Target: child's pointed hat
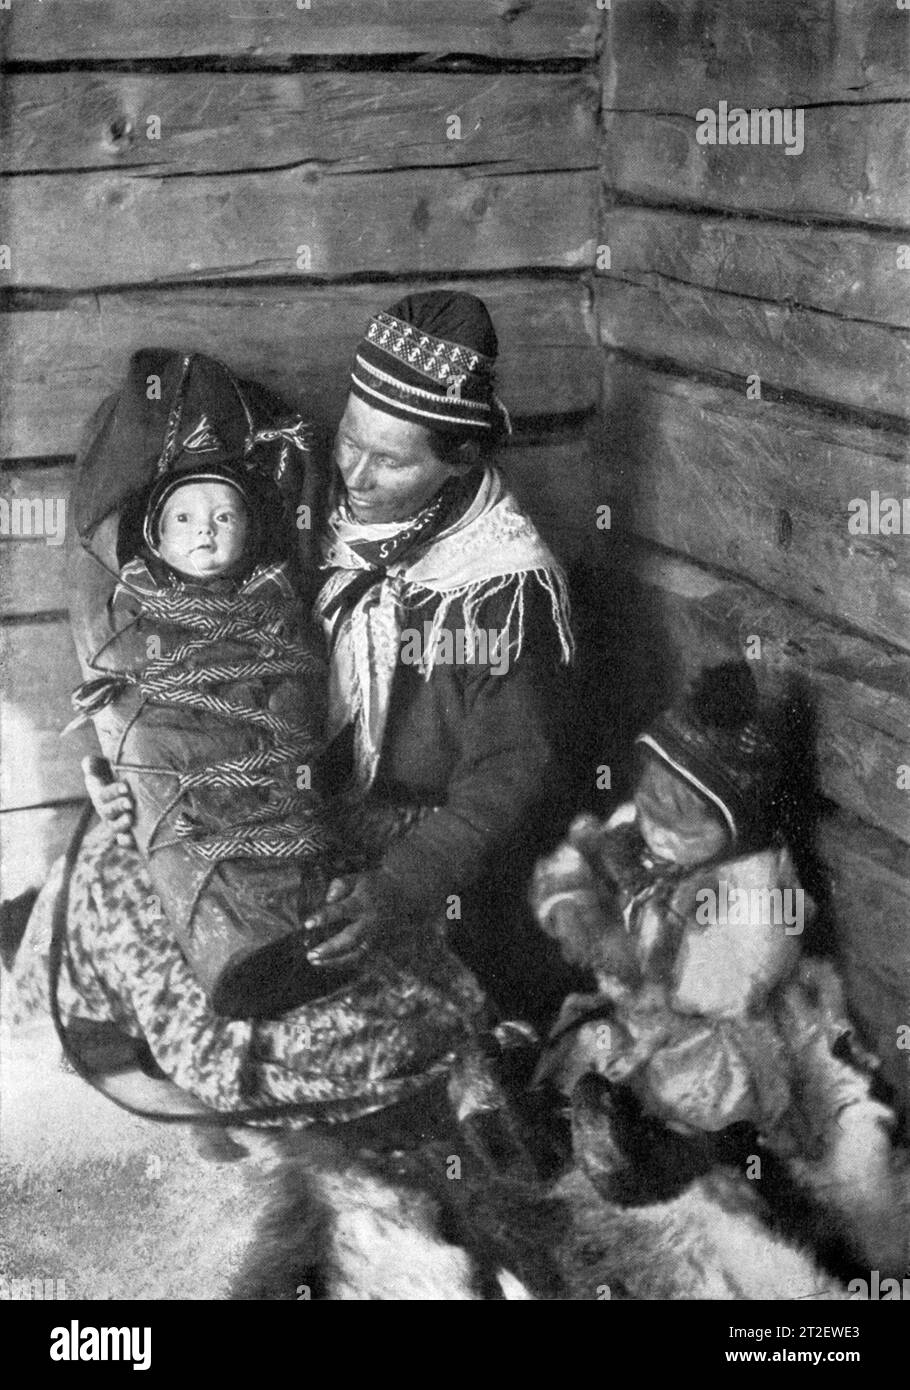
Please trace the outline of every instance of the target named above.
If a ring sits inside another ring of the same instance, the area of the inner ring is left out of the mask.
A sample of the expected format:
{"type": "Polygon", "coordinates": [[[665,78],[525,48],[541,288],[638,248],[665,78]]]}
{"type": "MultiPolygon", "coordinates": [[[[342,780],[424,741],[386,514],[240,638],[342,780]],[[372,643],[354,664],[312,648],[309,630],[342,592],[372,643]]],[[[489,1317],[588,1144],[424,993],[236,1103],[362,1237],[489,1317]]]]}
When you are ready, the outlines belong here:
{"type": "Polygon", "coordinates": [[[679,701],[658,715],[635,741],[668,765],[718,810],[737,846],[765,832],[780,776],[780,760],[766,719],[761,711],[755,679],[746,661],[730,661],[703,671],[679,701]]]}

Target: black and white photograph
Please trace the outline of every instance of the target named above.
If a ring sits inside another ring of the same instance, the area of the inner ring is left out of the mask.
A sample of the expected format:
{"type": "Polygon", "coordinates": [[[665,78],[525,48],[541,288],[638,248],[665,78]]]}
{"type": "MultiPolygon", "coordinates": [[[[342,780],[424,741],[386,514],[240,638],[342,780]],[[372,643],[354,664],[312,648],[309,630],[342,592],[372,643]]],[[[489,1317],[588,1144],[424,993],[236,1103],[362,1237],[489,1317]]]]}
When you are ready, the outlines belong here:
{"type": "MultiPolygon", "coordinates": [[[[580,1301],[715,1308],[703,1363],[863,1363],[894,1318],[865,1305],[910,1300],[910,0],[0,0],[0,1300],[41,1306],[48,1333],[28,1346],[28,1365],[114,1361],[149,1370],[156,1305],[343,1301],[580,1301]]],[[[661,1342],[661,1313],[603,1308],[596,1325],[608,1339],[661,1342]]]]}

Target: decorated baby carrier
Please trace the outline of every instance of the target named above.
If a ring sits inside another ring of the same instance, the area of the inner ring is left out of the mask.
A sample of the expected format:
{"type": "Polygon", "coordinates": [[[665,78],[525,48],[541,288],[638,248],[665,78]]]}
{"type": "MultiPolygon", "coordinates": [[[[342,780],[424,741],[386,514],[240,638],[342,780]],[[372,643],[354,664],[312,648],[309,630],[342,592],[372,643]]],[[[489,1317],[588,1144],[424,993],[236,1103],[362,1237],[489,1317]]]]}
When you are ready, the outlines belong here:
{"type": "Polygon", "coordinates": [[[300,595],[300,576],[313,570],[309,549],[322,502],[306,424],[261,388],[239,381],[222,365],[206,356],[151,349],[134,354],[125,386],[95,413],[79,456],[73,498],[76,538],[72,559],[72,627],[85,681],[73,697],[78,720],[93,719],[103,753],[134,794],[136,842],[148,861],[155,894],[148,910],[164,913],[215,1012],[240,1017],[276,1015],[327,989],[328,980],[307,965],[300,922],[325,897],[331,837],[318,787],[318,761],[322,748],[326,675],[321,638],[309,623],[300,595]],[[148,559],[148,505],[163,480],[179,476],[238,477],[249,515],[248,564],[237,582],[195,583],[148,559]]]}

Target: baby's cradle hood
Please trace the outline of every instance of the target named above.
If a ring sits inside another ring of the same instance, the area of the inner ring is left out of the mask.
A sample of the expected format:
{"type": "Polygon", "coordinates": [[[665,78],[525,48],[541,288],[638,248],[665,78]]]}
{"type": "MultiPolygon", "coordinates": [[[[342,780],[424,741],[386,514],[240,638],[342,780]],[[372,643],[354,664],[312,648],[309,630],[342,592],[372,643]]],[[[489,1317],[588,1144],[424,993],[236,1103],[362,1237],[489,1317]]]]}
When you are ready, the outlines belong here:
{"type": "Polygon", "coordinates": [[[136,555],[143,543],[143,527],[150,498],[166,477],[203,470],[218,473],[236,470],[244,478],[257,533],[257,553],[251,557],[256,564],[289,563],[291,577],[298,586],[316,573],[315,539],[324,513],[326,482],[311,452],[311,430],[298,415],[258,385],[237,379],[225,365],[203,354],[147,347],[133,354],[123,386],[101,404],[87,426],[80,444],[72,496],[71,617],[79,649],[97,652],[105,643],[105,597],[113,594],[121,567],[136,555]],[[298,524],[303,513],[308,525],[298,524]]]}
{"type": "Polygon", "coordinates": [[[85,543],[104,519],[148,492],[164,475],[204,467],[241,467],[270,480],[284,502],[296,506],[303,483],[303,471],[310,452],[311,432],[305,422],[260,387],[239,380],[223,364],[202,354],[151,348],[134,353],[122,389],[104,402],[89,423],[79,451],[73,509],[77,535],[85,543]]]}

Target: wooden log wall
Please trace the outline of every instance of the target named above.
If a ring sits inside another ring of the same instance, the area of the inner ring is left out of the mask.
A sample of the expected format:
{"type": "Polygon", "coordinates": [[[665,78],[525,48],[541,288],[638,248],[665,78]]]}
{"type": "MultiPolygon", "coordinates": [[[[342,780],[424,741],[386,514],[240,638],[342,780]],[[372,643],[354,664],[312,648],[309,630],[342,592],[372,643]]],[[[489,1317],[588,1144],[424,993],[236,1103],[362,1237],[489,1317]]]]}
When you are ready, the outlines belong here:
{"type": "Polygon", "coordinates": [[[899,1048],[899,1029],[910,1017],[910,536],[849,532],[850,502],[871,495],[910,499],[910,149],[907,100],[910,89],[910,14],[881,0],[614,0],[603,42],[603,245],[610,246],[609,270],[596,274],[596,323],[603,350],[604,380],[597,471],[603,501],[612,506],[611,542],[617,562],[603,596],[634,586],[626,620],[610,636],[610,650],[632,667],[621,679],[634,711],[618,716],[625,737],[640,716],[646,670],[657,700],[707,661],[760,653],[752,666],[761,687],[808,711],[812,757],[800,770],[820,815],[814,837],[822,872],[814,890],[827,901],[853,1008],[897,1093],[910,1101],[910,1053],[899,1048]],[[695,137],[699,111],[736,108],[803,108],[805,151],[788,156],[781,146],[700,144],[695,137]]]}
{"type": "MultiPolygon", "coordinates": [[[[897,1049],[897,1027],[910,1023],[910,796],[898,774],[910,761],[910,565],[906,535],[851,535],[846,526],[852,498],[908,495],[910,317],[907,98],[910,16],[889,0],[582,0],[314,0],[311,7],[251,0],[234,16],[213,0],[113,0],[82,6],[50,0],[0,11],[6,70],[0,109],[0,245],[9,245],[0,327],[2,497],[33,500],[65,496],[80,426],[141,344],[208,350],[288,396],[328,434],[340,411],[349,356],[369,314],[414,287],[446,283],[475,290],[487,300],[502,341],[500,387],[517,427],[508,472],[548,536],[574,569],[591,768],[622,760],[638,721],[703,662],[762,644],[754,669],[762,687],[805,701],[814,722],[815,780],[823,814],[816,839],[854,1009],[892,1084],[910,1099],[910,1054],[897,1049]],[[700,146],[696,112],[720,104],[804,109],[805,152],[795,157],[774,146],[700,146]]],[[[0,639],[3,645],[2,806],[6,893],[41,879],[82,793],[77,761],[88,740],[59,741],[77,671],[67,631],[63,548],[0,536],[0,639]]]]}
{"type": "MultiPolygon", "coordinates": [[[[598,35],[603,15],[586,0],[541,0],[516,6],[496,0],[343,0],[299,6],[251,0],[236,17],[213,0],[112,0],[88,6],[49,0],[0,12],[5,71],[0,116],[0,242],[10,248],[9,267],[0,270],[1,496],[34,505],[66,497],[81,426],[102,397],[119,382],[132,349],[152,344],[208,351],[287,396],[328,436],[342,409],[350,357],[370,314],[413,288],[448,283],[477,291],[489,305],[503,345],[500,386],[515,419],[517,444],[510,468],[558,546],[571,552],[574,521],[593,487],[583,441],[601,392],[599,355],[588,314],[600,191],[598,35]]],[[[5,894],[40,881],[72,822],[82,789],[78,758],[93,745],[89,734],[59,740],[78,672],[68,630],[65,547],[0,535],[0,638],[4,691],[0,800],[5,894]]]]}

